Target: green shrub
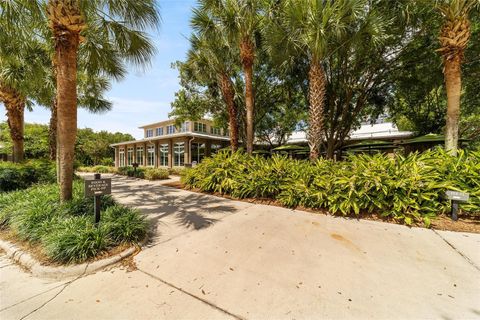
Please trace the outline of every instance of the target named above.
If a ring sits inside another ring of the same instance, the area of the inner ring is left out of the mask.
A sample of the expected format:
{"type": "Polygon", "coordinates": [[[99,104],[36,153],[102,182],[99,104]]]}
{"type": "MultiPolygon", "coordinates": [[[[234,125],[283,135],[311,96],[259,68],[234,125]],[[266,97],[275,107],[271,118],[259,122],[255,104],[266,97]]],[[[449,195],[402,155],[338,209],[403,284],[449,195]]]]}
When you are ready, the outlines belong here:
{"type": "Polygon", "coordinates": [[[53,261],[67,263],[84,261],[121,243],[139,241],[146,235],[147,223],[138,211],[116,204],[112,197],[103,195],[101,205],[101,220],[98,227],[94,225],[93,209],[93,198],[84,198],[84,181],[74,181],[73,199],[65,203],[59,203],[59,188],[57,184],[39,185],[23,190],[0,194],[0,226],[4,229],[8,229],[19,238],[39,245],[47,256],[53,261]]]}
{"type": "Polygon", "coordinates": [[[137,210],[133,210],[123,206],[114,205],[108,208],[104,213],[104,225],[110,238],[117,243],[124,242],[135,242],[141,240],[146,236],[146,232],[148,225],[145,219],[137,210]]]}
{"type": "Polygon", "coordinates": [[[180,176],[185,169],[185,167],[181,166],[183,167],[176,167],[168,168],[168,170],[170,175],[175,175],[180,176]]]}
{"type": "Polygon", "coordinates": [[[137,167],[136,170],[132,167],[129,166],[125,167],[121,167],[117,169],[117,173],[121,175],[125,175],[126,176],[139,178],[143,179],[145,176],[145,171],[146,169],[142,167],[137,167]]]}
{"type": "Polygon", "coordinates": [[[145,179],[149,180],[153,180],[168,179],[169,177],[169,172],[167,169],[159,168],[147,168],[145,171],[144,175],[145,179]]]}
{"type": "Polygon", "coordinates": [[[115,163],[113,159],[108,157],[106,158],[101,159],[100,164],[100,165],[104,166],[111,167],[115,166],[115,163]]]}
{"type": "Polygon", "coordinates": [[[43,244],[45,253],[54,261],[67,263],[76,262],[81,262],[97,255],[108,248],[111,243],[107,235],[107,229],[101,226],[97,228],[88,217],[71,217],[61,221],[53,226],[50,232],[43,237],[43,244]]]}
{"type": "Polygon", "coordinates": [[[23,163],[17,164],[7,162],[0,162],[0,192],[24,189],[36,183],[50,183],[56,181],[56,176],[54,163],[46,160],[34,160],[23,163]]]}
{"type": "Polygon", "coordinates": [[[338,162],[320,159],[314,163],[290,159],[276,155],[269,159],[247,155],[240,152],[235,153],[221,152],[212,158],[206,159],[196,167],[186,170],[182,175],[182,182],[188,187],[210,192],[217,192],[239,198],[252,197],[265,197],[275,199],[284,205],[290,207],[302,206],[312,208],[324,208],[335,214],[358,215],[362,212],[375,212],[409,224],[415,221],[423,221],[428,226],[431,218],[449,209],[449,202],[445,196],[446,189],[468,192],[472,200],[460,207],[464,210],[473,213],[480,213],[480,152],[476,151],[466,152],[460,151],[458,157],[453,157],[441,149],[418,154],[414,154],[392,158],[382,154],[370,155],[351,155],[346,161],[338,162]]]}

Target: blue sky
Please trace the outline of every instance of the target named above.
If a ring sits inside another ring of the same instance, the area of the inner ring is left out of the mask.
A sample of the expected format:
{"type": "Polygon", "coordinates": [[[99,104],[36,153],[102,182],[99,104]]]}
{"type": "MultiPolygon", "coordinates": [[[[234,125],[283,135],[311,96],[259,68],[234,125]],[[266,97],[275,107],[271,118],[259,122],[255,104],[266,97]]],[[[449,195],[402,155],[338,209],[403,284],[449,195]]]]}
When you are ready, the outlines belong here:
{"type": "MultiPolygon", "coordinates": [[[[174,93],[179,89],[178,72],[170,67],[172,62],[184,59],[189,46],[187,38],[190,34],[189,20],[191,15],[191,8],[195,6],[196,0],[159,0],[162,19],[161,30],[152,35],[158,51],[153,61],[152,66],[145,71],[131,69],[129,74],[123,81],[112,84],[112,88],[106,95],[109,100],[113,102],[113,108],[110,112],[98,115],[91,114],[80,108],[78,114],[78,128],[90,127],[96,130],[118,131],[132,134],[135,138],[141,138],[143,133],[138,127],[142,125],[166,119],[171,109],[170,103],[174,100],[174,93]]],[[[25,121],[31,123],[48,123],[50,115],[46,109],[37,106],[32,112],[26,111],[25,121]]],[[[4,105],[0,103],[0,121],[6,121],[4,105]]]]}

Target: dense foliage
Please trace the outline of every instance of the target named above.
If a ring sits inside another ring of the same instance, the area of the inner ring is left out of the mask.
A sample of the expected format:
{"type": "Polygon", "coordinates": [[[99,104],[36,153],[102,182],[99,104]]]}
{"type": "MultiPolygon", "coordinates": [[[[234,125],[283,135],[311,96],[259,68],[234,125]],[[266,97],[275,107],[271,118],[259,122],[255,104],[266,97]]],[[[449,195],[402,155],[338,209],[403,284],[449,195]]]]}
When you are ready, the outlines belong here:
{"type": "Polygon", "coordinates": [[[350,156],[347,161],[337,162],[321,159],[314,163],[290,159],[280,156],[269,158],[247,156],[240,152],[234,153],[222,152],[212,158],[205,159],[200,165],[184,172],[182,180],[187,187],[230,195],[237,198],[268,198],[275,199],[285,206],[292,207],[324,208],[335,214],[347,215],[373,212],[409,224],[415,221],[423,221],[428,226],[431,218],[446,211],[449,205],[444,192],[448,190],[464,191],[470,193],[471,201],[461,206],[465,212],[480,213],[480,151],[462,152],[456,158],[439,149],[421,154],[412,154],[408,156],[364,155],[350,156]]]}
{"type": "Polygon", "coordinates": [[[72,200],[61,204],[59,200],[59,191],[57,185],[51,184],[35,186],[25,190],[0,194],[0,229],[11,231],[16,237],[35,245],[39,245],[43,252],[51,261],[64,263],[81,262],[94,257],[107,250],[122,243],[134,243],[144,238],[146,234],[148,224],[144,218],[139,212],[117,204],[110,196],[104,196],[102,202],[102,214],[100,224],[95,226],[93,218],[93,198],[84,198],[83,182],[77,181],[74,185],[74,196],[72,200]]]}
{"type": "Polygon", "coordinates": [[[36,160],[20,164],[16,164],[8,162],[0,162],[0,192],[3,192],[28,188],[30,186],[36,183],[52,183],[56,181],[55,164],[49,161],[36,160]]]}

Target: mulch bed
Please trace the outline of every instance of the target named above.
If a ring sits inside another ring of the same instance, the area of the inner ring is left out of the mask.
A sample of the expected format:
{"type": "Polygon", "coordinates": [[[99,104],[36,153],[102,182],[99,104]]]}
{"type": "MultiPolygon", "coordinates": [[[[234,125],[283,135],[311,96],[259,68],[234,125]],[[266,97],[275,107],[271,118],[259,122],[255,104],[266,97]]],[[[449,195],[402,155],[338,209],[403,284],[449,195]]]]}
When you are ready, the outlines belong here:
{"type": "MultiPolygon", "coordinates": [[[[480,233],[480,215],[464,214],[460,212],[458,221],[453,221],[449,216],[442,214],[431,220],[430,229],[460,232],[480,233]]],[[[191,189],[187,188],[179,181],[162,184],[165,186],[201,193],[212,195],[228,199],[245,202],[283,207],[278,201],[271,199],[261,199],[253,198],[239,199],[218,193],[212,193],[204,192],[198,189],[191,189]]],[[[378,221],[397,224],[404,224],[388,217],[383,217],[376,213],[366,213],[360,213],[360,216],[338,216],[348,219],[360,219],[378,221]]],[[[326,209],[317,209],[298,207],[295,209],[319,214],[331,215],[326,209]]],[[[421,222],[412,223],[412,226],[426,228],[426,226],[421,222]]]]}

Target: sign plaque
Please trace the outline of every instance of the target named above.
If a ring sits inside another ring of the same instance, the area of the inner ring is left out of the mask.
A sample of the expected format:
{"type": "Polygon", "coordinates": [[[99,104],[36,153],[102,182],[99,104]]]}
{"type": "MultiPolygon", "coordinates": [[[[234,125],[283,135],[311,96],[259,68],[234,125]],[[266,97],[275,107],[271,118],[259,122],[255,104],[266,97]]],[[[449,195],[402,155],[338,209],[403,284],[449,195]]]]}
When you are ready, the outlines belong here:
{"type": "Polygon", "coordinates": [[[86,197],[103,195],[111,194],[111,179],[107,179],[102,179],[85,180],[85,195],[86,197]]]}
{"type": "Polygon", "coordinates": [[[91,179],[85,180],[85,197],[89,197],[94,196],[94,214],[95,224],[98,225],[100,218],[101,200],[101,196],[104,195],[111,194],[111,178],[103,179],[101,178],[101,174],[96,173],[93,180],[91,179]]]}

